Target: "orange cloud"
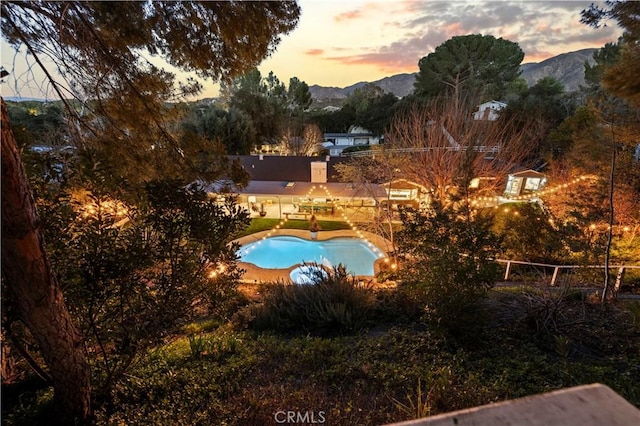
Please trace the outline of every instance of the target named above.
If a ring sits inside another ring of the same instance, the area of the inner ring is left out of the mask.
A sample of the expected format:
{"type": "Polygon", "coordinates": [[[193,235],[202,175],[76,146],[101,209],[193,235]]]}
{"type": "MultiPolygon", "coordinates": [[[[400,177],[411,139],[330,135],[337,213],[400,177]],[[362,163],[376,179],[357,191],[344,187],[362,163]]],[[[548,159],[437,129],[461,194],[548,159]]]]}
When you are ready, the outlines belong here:
{"type": "Polygon", "coordinates": [[[454,22],[448,25],[447,25],[442,28],[442,32],[445,34],[449,37],[467,32],[463,27],[461,23],[459,22],[454,22]]]}
{"type": "Polygon", "coordinates": [[[322,49],[310,49],[306,51],[305,50],[305,54],[311,56],[318,56],[324,54],[325,51],[322,49]]]}
{"type": "Polygon", "coordinates": [[[337,15],[333,18],[335,22],[339,22],[353,20],[361,19],[365,17],[365,15],[371,16],[378,12],[382,11],[386,13],[389,12],[389,3],[381,3],[374,1],[373,2],[369,2],[363,5],[362,8],[341,13],[337,15]]]}
{"type": "Polygon", "coordinates": [[[402,73],[417,72],[417,60],[414,58],[408,58],[400,54],[374,54],[366,54],[350,56],[338,56],[325,58],[331,61],[336,62],[342,65],[348,65],[371,66],[387,73],[402,73]]]}
{"type": "Polygon", "coordinates": [[[350,20],[357,19],[361,17],[362,15],[362,11],[360,10],[354,10],[346,12],[345,12],[335,16],[334,19],[336,22],[340,22],[350,20]]]}
{"type": "Polygon", "coordinates": [[[395,3],[394,4],[397,8],[396,12],[414,13],[418,13],[424,11],[424,5],[414,0],[406,0],[395,3]]]}

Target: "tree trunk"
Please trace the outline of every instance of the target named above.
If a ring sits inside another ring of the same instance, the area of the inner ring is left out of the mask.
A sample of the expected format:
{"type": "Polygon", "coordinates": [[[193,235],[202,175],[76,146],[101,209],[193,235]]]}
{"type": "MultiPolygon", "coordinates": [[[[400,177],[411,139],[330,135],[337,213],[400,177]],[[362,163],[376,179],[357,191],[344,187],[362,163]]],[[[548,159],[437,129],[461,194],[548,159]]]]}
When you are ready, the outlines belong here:
{"type": "Polygon", "coordinates": [[[610,167],[608,199],[609,205],[609,223],[605,255],[604,282],[604,286],[601,301],[604,305],[608,298],[615,299],[616,295],[615,289],[612,289],[610,275],[610,258],[613,234],[614,214],[615,214],[614,205],[615,176],[616,162],[616,141],[614,129],[614,115],[613,106],[611,106],[612,115],[610,123],[611,133],[611,141],[612,149],[610,167]]]}
{"type": "Polygon", "coordinates": [[[1,157],[2,165],[1,206],[2,210],[1,255],[2,269],[7,287],[14,297],[16,306],[20,315],[39,345],[54,387],[54,406],[57,411],[55,420],[61,424],[74,424],[88,421],[90,414],[90,369],[84,353],[81,336],[74,325],[63,299],[63,295],[46,253],[35,204],[13,134],[8,121],[8,115],[5,101],[1,98],[1,157]]]}

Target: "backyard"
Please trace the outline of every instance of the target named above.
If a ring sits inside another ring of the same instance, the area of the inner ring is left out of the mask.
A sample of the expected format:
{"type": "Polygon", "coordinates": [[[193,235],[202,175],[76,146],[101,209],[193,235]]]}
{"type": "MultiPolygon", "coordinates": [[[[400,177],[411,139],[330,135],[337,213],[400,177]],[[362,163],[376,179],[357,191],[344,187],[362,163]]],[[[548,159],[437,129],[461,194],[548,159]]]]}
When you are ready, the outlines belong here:
{"type": "MultiPolygon", "coordinates": [[[[575,293],[558,296],[536,288],[504,288],[490,293],[479,307],[486,319],[471,335],[450,338],[430,331],[409,301],[388,290],[369,291],[368,310],[361,327],[351,331],[337,327],[329,334],[311,326],[304,332],[285,332],[274,329],[259,331],[247,326],[251,320],[238,315],[229,321],[206,321],[189,324],[141,357],[115,390],[113,404],[97,412],[97,424],[202,424],[261,425],[276,424],[274,417],[278,411],[297,411],[323,418],[330,425],[379,425],[577,385],[598,382],[606,384],[636,406],[640,406],[640,304],[636,301],[601,306],[575,293]]],[[[3,405],[3,422],[8,425],[41,424],[46,418],[52,394],[50,389],[35,379],[8,393],[3,405]]],[[[257,302],[244,299],[245,307],[257,302]]]]}

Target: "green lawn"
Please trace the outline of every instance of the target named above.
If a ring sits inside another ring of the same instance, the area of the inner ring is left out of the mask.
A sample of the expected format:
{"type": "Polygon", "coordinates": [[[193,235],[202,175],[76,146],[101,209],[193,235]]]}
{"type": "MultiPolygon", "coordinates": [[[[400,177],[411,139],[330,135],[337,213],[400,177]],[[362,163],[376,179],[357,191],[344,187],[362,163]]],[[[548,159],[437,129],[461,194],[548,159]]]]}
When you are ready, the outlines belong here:
{"type": "MultiPolygon", "coordinates": [[[[270,218],[253,218],[248,228],[247,228],[237,236],[240,237],[252,234],[258,232],[273,229],[280,221],[280,219],[270,218]]],[[[327,221],[319,220],[318,223],[321,230],[339,230],[350,229],[350,226],[346,222],[340,221],[327,221]]],[[[310,221],[306,220],[295,220],[287,220],[282,227],[284,229],[297,229],[308,230],[310,226],[310,221]]]]}

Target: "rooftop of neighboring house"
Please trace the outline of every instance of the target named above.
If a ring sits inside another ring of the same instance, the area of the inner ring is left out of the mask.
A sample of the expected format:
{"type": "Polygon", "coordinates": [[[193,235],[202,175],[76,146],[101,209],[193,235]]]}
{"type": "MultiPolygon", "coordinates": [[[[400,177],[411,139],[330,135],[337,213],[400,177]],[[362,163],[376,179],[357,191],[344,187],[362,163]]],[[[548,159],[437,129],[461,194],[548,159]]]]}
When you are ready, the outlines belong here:
{"type": "Polygon", "coordinates": [[[318,157],[296,156],[244,155],[246,156],[231,156],[230,159],[239,159],[243,167],[250,175],[251,181],[273,181],[296,182],[311,182],[311,163],[320,161],[327,163],[327,182],[339,182],[337,171],[334,166],[350,161],[346,158],[340,157],[328,157],[328,162],[326,156],[318,157]]]}
{"type": "Polygon", "coordinates": [[[503,102],[492,100],[478,105],[479,108],[484,109],[481,107],[490,107],[497,108],[501,109],[507,107],[507,104],[503,102]]]}
{"type": "Polygon", "coordinates": [[[372,132],[360,126],[351,125],[346,133],[324,133],[324,139],[341,137],[343,138],[350,137],[363,136],[370,136],[368,137],[374,136],[372,132]]]}
{"type": "Polygon", "coordinates": [[[543,178],[547,176],[543,173],[538,172],[534,170],[529,169],[527,170],[523,170],[518,172],[512,173],[511,172],[511,176],[518,177],[528,177],[543,178]]]}

